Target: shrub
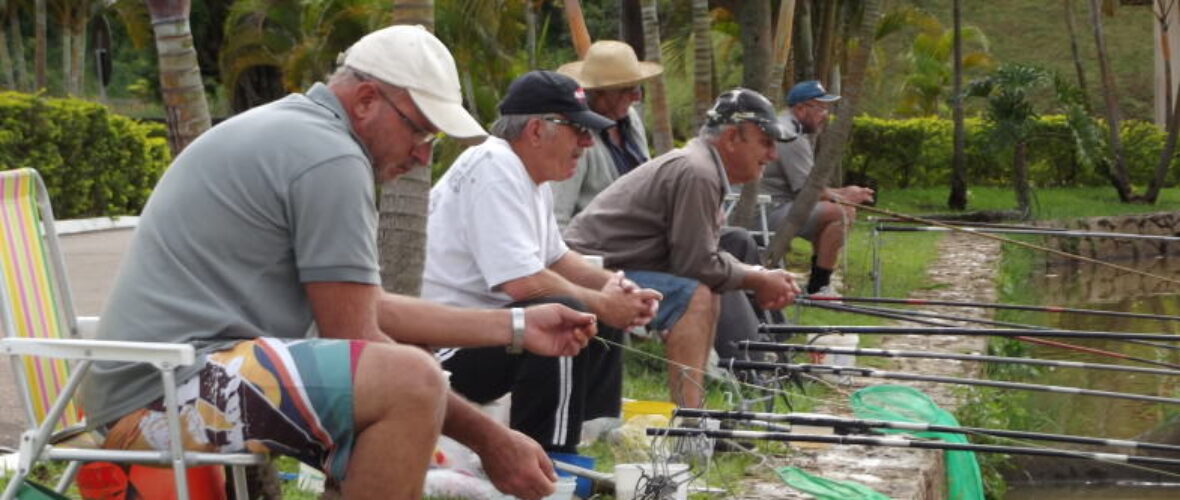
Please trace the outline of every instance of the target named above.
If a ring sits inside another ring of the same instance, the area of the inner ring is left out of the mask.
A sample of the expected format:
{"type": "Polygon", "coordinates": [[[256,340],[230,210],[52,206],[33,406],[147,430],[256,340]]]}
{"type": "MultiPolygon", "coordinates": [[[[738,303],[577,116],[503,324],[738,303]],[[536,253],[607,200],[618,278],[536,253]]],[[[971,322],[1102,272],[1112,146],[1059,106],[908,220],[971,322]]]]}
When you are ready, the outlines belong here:
{"type": "Polygon", "coordinates": [[[82,100],[45,98],[40,96],[13,92],[0,92],[0,170],[29,167],[38,170],[44,179],[58,218],[66,218],[139,213],[152,188],[171,160],[162,125],[142,124],[112,113],[104,106],[82,100]]]}
{"type": "MultiPolygon", "coordinates": [[[[880,186],[900,188],[946,186],[949,182],[953,149],[953,126],[950,120],[935,118],[886,119],[862,116],[854,120],[851,146],[845,157],[845,170],[859,172],[877,180],[880,186]]],[[[1064,115],[1045,115],[1036,117],[1027,150],[1031,183],[1035,186],[1104,186],[1109,182],[1104,161],[1096,167],[1086,167],[1078,156],[1077,145],[1064,115]]],[[[1008,186],[1011,181],[1011,151],[991,147],[991,124],[981,118],[966,118],[965,123],[966,165],[969,185],[1008,186]]],[[[1128,120],[1120,123],[1125,158],[1132,183],[1143,186],[1150,182],[1166,132],[1150,122],[1128,120]]],[[[1168,178],[1168,186],[1175,183],[1175,157],[1168,178]]]]}

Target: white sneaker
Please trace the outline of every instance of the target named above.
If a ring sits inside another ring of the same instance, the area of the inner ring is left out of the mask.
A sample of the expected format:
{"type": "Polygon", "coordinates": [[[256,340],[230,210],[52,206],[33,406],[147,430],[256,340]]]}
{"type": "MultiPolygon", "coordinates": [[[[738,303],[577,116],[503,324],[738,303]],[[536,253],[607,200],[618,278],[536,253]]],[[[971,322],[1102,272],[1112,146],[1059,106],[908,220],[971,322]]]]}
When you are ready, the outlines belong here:
{"type": "MultiPolygon", "coordinates": [[[[830,284],[824,286],[819,290],[808,295],[812,297],[839,298],[843,296],[833,288],[830,284]]],[[[842,301],[836,300],[829,300],[825,302],[836,303],[842,303],[842,301]]]]}

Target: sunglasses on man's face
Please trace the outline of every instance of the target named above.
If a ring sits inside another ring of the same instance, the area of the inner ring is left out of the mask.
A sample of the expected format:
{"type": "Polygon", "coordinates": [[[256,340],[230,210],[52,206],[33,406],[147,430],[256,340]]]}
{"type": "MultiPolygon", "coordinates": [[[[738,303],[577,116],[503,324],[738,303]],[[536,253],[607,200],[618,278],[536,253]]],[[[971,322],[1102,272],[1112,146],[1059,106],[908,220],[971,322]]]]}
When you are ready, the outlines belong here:
{"type": "Polygon", "coordinates": [[[556,124],[570,127],[577,135],[589,135],[592,131],[584,125],[569,120],[553,117],[547,117],[543,120],[556,124]]]}

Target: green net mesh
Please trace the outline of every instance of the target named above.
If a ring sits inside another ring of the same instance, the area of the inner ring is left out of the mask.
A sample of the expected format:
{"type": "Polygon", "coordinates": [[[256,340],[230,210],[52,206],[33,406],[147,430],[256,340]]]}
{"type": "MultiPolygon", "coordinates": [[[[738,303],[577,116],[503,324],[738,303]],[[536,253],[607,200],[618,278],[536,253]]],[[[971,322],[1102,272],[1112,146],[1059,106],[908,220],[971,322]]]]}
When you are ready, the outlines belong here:
{"type": "MultiPolygon", "coordinates": [[[[859,418],[953,426],[959,425],[952,414],[942,409],[925,394],[911,387],[887,384],[867,387],[859,390],[851,396],[851,404],[855,415],[859,418]]],[[[976,500],[985,498],[979,467],[973,451],[944,451],[947,480],[948,498],[952,500],[976,500]]],[[[934,438],[953,443],[969,443],[965,435],[933,432],[911,433],[917,437],[934,438]]],[[[906,433],[910,431],[882,429],[883,433],[906,433]]]]}
{"type": "Polygon", "coordinates": [[[811,495],[820,500],[890,500],[890,498],[856,482],[827,479],[809,474],[798,468],[789,466],[780,468],[776,471],[781,479],[791,487],[811,495]]]}

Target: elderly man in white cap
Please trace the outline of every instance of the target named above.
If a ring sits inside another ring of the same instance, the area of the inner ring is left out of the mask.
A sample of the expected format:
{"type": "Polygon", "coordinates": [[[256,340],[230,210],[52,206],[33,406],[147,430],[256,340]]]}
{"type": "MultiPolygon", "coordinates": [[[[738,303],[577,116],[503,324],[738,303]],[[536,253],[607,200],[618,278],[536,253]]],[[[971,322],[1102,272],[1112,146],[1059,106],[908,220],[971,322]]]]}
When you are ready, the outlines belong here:
{"type": "MultiPolygon", "coordinates": [[[[432,143],[440,132],[461,139],[481,139],[486,132],[462,109],[457,71],[446,47],[422,27],[400,26],[376,31],[353,44],[328,82],[232,118],[205,133],[179,154],[151,195],[101,321],[98,335],[101,339],[190,343],[198,347],[200,363],[177,370],[184,444],[194,450],[271,452],[290,455],[319,468],[341,484],[344,498],[417,499],[440,430],[476,450],[497,488],[521,498],[537,499],[552,492],[555,477],[547,457],[535,442],[490,420],[450,391],[439,365],[427,352],[407,344],[442,346],[508,345],[546,356],[576,355],[595,332],[594,317],[554,304],[511,310],[460,309],[387,293],[380,288],[376,242],[375,185],[429,163],[432,143]]],[[[104,363],[96,365],[83,390],[83,408],[113,449],[168,448],[161,395],[154,372],[141,365],[104,363]]]]}
{"type": "Polygon", "coordinates": [[[662,73],[662,67],[656,63],[639,61],[630,45],[619,41],[603,40],[591,45],[584,60],[562,65],[557,71],[573,78],[585,89],[588,104],[591,110],[615,122],[615,126],[596,132],[593,136],[593,144],[586,149],[573,176],[563,181],[551,183],[554,196],[554,213],[560,226],[564,228],[575,215],[586,207],[595,196],[619,177],[651,158],[641,115],[632,105],[642,99],[642,84],[662,73]]]}

